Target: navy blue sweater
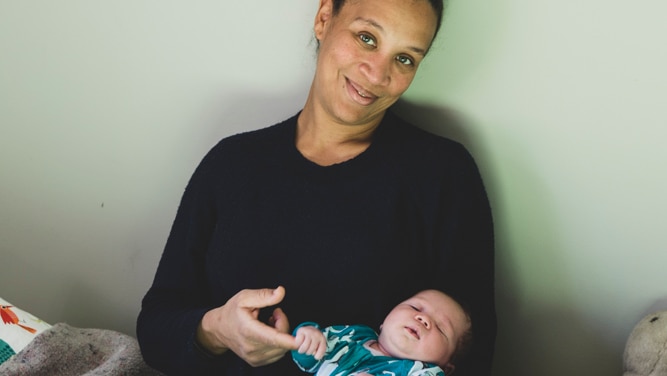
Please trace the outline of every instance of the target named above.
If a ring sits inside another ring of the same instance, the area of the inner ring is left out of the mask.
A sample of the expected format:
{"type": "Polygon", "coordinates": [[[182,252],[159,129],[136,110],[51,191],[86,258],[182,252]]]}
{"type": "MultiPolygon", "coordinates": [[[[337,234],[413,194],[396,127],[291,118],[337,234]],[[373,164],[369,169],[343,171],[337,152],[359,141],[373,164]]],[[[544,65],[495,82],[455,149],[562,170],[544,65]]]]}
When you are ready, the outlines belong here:
{"type": "Polygon", "coordinates": [[[187,185],[153,283],[143,300],[136,332],[147,363],[171,375],[292,375],[300,372],[287,356],[271,366],[252,368],[230,351],[219,357],[208,357],[193,343],[197,325],[207,310],[222,305],[241,289],[286,286],[286,297],[280,305],[292,324],[313,320],[324,326],[357,323],[377,328],[394,305],[423,289],[436,287],[466,304],[471,312],[475,337],[471,365],[457,365],[457,375],[490,375],[496,324],[494,304],[494,249],[492,217],[485,190],[473,159],[461,144],[422,131],[388,112],[374,134],[370,147],[352,160],[324,168],[304,158],[295,147],[296,116],[273,126],[223,139],[203,159],[187,185]]]}

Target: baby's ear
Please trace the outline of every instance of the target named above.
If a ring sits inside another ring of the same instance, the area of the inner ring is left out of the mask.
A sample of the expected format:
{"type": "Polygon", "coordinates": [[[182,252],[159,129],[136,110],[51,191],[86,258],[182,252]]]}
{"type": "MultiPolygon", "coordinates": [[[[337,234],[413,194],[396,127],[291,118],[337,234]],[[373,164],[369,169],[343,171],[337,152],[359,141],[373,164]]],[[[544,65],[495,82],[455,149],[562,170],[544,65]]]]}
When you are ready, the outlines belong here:
{"type": "Polygon", "coordinates": [[[449,376],[454,373],[455,369],[455,365],[450,362],[446,364],[446,365],[442,367],[444,372],[446,376],[449,376]]]}

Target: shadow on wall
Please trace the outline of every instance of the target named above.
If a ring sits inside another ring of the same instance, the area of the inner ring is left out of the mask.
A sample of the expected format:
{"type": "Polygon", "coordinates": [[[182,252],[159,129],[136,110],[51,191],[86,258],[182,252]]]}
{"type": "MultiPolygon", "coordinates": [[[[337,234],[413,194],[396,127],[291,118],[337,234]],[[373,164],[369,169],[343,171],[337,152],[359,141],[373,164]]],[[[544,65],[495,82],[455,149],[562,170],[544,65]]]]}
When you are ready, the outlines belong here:
{"type": "Polygon", "coordinates": [[[561,239],[566,238],[566,234],[562,234],[552,197],[558,194],[557,188],[550,183],[526,150],[512,138],[501,132],[494,132],[494,142],[502,144],[491,162],[498,179],[491,188],[497,238],[496,292],[499,326],[495,360],[494,376],[506,376],[607,375],[619,375],[622,369],[622,359],[617,347],[589,325],[591,318],[584,313],[585,309],[577,299],[579,286],[572,277],[571,261],[566,259],[561,239]]]}
{"type": "Polygon", "coordinates": [[[649,314],[660,311],[667,310],[667,297],[658,300],[647,309],[642,316],[642,317],[649,314]]]}
{"type": "Polygon", "coordinates": [[[497,342],[496,365],[494,375],[553,376],[566,374],[586,376],[595,375],[617,375],[621,374],[622,360],[616,348],[602,338],[583,321],[580,314],[557,302],[533,304],[530,309],[513,311],[516,307],[507,307],[501,323],[505,329],[502,338],[497,342]]]}
{"type": "Polygon", "coordinates": [[[394,107],[397,113],[425,130],[458,141],[467,147],[479,165],[493,210],[496,233],[496,299],[498,315],[498,331],[494,369],[494,376],[554,376],[563,374],[580,375],[604,375],[621,374],[621,359],[615,348],[590,327],[577,309],[574,293],[578,287],[568,277],[567,262],[563,258],[559,232],[550,198],[551,190],[525,152],[510,139],[505,139],[500,132],[494,132],[494,142],[501,143],[503,147],[491,148],[475,130],[479,128],[462,113],[448,108],[415,104],[402,100],[394,107]]]}
{"type": "MultiPolygon", "coordinates": [[[[416,104],[401,100],[395,107],[397,113],[425,130],[457,141],[466,146],[476,160],[485,183],[493,211],[496,234],[496,304],[498,316],[498,332],[493,376],[620,375],[623,361],[617,347],[591,328],[576,299],[579,288],[570,276],[569,260],[565,259],[556,209],[552,197],[557,193],[530,154],[510,133],[513,127],[504,127],[500,124],[485,124],[483,128],[459,111],[449,108],[416,104]],[[486,139],[476,130],[493,127],[493,139],[486,139]]],[[[453,93],[478,79],[496,59],[496,52],[502,50],[508,24],[510,7],[507,1],[500,0],[484,8],[479,1],[452,3],[451,13],[443,25],[442,36],[421,69],[421,73],[430,80],[416,79],[413,85],[427,93],[453,93]]]]}
{"type": "Polygon", "coordinates": [[[453,109],[441,106],[427,105],[419,103],[415,103],[402,98],[391,108],[400,116],[407,121],[431,133],[452,139],[463,144],[476,156],[473,150],[479,149],[472,144],[480,141],[479,137],[472,134],[473,130],[464,118],[463,114],[453,109]]]}
{"type": "Polygon", "coordinates": [[[577,298],[579,287],[575,281],[561,241],[566,235],[561,233],[553,197],[557,193],[528,152],[516,141],[501,132],[494,132],[494,142],[503,145],[491,161],[492,168],[499,176],[491,190],[495,204],[496,250],[496,292],[499,326],[495,357],[494,376],[504,376],[609,375],[618,375],[621,371],[621,359],[616,347],[591,327],[577,298]]]}

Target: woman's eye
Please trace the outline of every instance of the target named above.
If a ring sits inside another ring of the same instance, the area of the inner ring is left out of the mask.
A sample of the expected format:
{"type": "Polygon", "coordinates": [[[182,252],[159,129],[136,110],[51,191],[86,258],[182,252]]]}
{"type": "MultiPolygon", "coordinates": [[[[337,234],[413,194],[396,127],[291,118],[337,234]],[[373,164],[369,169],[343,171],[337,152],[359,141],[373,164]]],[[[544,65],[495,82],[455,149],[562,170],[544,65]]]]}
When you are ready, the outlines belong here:
{"type": "Polygon", "coordinates": [[[404,65],[414,65],[414,61],[410,58],[406,56],[400,55],[402,56],[397,56],[397,58],[396,58],[398,62],[404,65]]]}
{"type": "Polygon", "coordinates": [[[376,43],[374,39],[370,36],[366,34],[360,34],[359,37],[362,42],[370,46],[376,46],[376,43]]]}

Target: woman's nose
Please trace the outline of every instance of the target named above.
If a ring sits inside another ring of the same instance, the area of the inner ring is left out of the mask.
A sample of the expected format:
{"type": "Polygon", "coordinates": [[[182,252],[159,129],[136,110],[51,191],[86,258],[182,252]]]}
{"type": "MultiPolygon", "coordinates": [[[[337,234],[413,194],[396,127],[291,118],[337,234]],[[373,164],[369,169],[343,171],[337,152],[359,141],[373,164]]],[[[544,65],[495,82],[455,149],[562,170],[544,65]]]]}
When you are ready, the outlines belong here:
{"type": "Polygon", "coordinates": [[[361,64],[361,70],[368,80],[370,82],[375,85],[387,85],[390,81],[390,64],[387,60],[387,58],[379,54],[373,54],[368,56],[367,60],[361,64]]]}

